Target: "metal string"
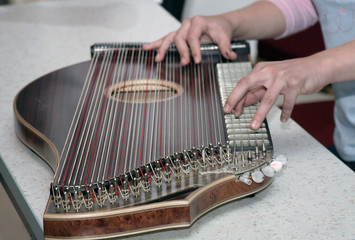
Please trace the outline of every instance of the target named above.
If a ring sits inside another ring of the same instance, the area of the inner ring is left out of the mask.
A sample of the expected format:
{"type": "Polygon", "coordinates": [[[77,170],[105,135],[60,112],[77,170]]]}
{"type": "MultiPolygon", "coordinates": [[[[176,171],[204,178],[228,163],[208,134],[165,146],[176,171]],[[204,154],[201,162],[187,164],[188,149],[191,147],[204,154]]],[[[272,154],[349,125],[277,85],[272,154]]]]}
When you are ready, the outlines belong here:
{"type": "MultiPolygon", "coordinates": [[[[106,158],[107,160],[104,167],[105,171],[102,176],[102,181],[106,180],[104,178],[109,179],[114,177],[116,172],[112,171],[112,166],[113,162],[117,163],[114,158],[114,154],[116,150],[116,139],[117,139],[114,134],[118,131],[118,128],[115,123],[117,122],[117,112],[119,101],[111,100],[112,103],[111,106],[109,119],[112,120],[111,123],[110,127],[108,127],[109,137],[107,140],[108,143],[107,150],[106,158]],[[109,166],[106,165],[108,164],[109,166]]],[[[114,73],[113,77],[114,81],[113,82],[113,86],[115,86],[119,84],[121,72],[123,67],[122,63],[127,51],[124,49],[119,49],[121,48],[118,49],[119,53],[119,57],[117,62],[116,60],[116,64],[114,73]]],[[[116,90],[114,93],[114,99],[119,99],[121,93],[119,90],[116,97],[116,90]]]]}
{"type": "Polygon", "coordinates": [[[107,148],[106,146],[108,142],[107,140],[109,133],[111,129],[108,125],[112,120],[107,116],[111,114],[110,108],[112,101],[110,101],[109,94],[110,85],[112,85],[113,81],[113,73],[117,58],[118,50],[111,50],[113,57],[112,61],[111,58],[107,64],[107,74],[104,78],[107,82],[106,84],[105,82],[106,88],[103,92],[104,93],[102,96],[104,101],[104,105],[102,111],[104,111],[104,116],[102,120],[102,128],[100,136],[98,142],[95,159],[96,159],[93,170],[98,169],[96,178],[94,181],[94,175],[93,173],[90,182],[99,181],[100,175],[104,172],[103,163],[106,167],[107,160],[104,156],[107,148]]]}
{"type": "MultiPolygon", "coordinates": [[[[93,81],[89,81],[94,73],[96,68],[95,68],[98,60],[101,55],[101,53],[95,52],[92,60],[90,64],[88,74],[86,78],[84,83],[83,90],[81,93],[74,115],[73,120],[70,126],[69,130],[60,158],[61,159],[60,163],[62,163],[61,166],[60,170],[57,170],[54,179],[54,183],[60,184],[59,183],[59,181],[62,181],[64,169],[66,165],[68,170],[68,168],[70,163],[66,164],[67,162],[70,151],[70,147],[73,143],[73,141],[75,138],[75,132],[76,134],[75,128],[79,125],[80,117],[82,114],[84,110],[85,101],[89,92],[90,84],[93,81]]],[[[64,178],[63,183],[65,180],[64,178]]]]}
{"type": "Polygon", "coordinates": [[[220,99],[218,99],[217,91],[217,87],[216,86],[217,82],[215,78],[214,66],[212,64],[212,53],[213,52],[209,51],[207,63],[206,63],[208,71],[209,77],[208,76],[209,82],[209,84],[208,84],[210,92],[212,109],[212,117],[213,123],[214,129],[215,143],[222,142],[222,136],[221,132],[223,129],[221,122],[220,112],[216,112],[219,108],[217,107],[222,105],[221,104],[220,99]],[[217,135],[217,131],[218,129],[218,133],[217,135]]]}
{"type": "MultiPolygon", "coordinates": [[[[89,162],[84,161],[89,165],[87,167],[85,181],[86,186],[88,182],[92,184],[95,172],[96,166],[98,161],[97,157],[98,149],[96,146],[98,142],[98,139],[102,122],[102,116],[104,112],[106,102],[105,97],[102,93],[104,92],[105,85],[108,87],[110,83],[104,84],[107,77],[109,70],[109,64],[112,60],[113,55],[111,50],[108,55],[104,62],[104,65],[102,69],[101,75],[99,75],[99,80],[97,90],[95,94],[97,96],[93,99],[94,104],[92,112],[95,112],[95,119],[91,118],[94,120],[94,124],[90,124],[89,126],[94,126],[91,130],[91,134],[90,141],[88,146],[91,150],[90,160],[87,157],[83,160],[89,160],[89,162]],[[91,174],[91,181],[88,180],[91,174]],[[99,84],[101,81],[101,85],[99,84]]],[[[90,151],[86,151],[89,153],[90,151]]]]}
{"type": "MultiPolygon", "coordinates": [[[[76,161],[73,162],[72,171],[76,170],[76,174],[71,173],[69,182],[77,183],[77,179],[78,173],[81,168],[85,170],[91,142],[94,130],[89,127],[96,125],[92,123],[97,119],[97,115],[95,112],[96,108],[92,105],[98,104],[97,99],[99,98],[98,89],[100,85],[99,83],[102,79],[100,78],[103,73],[103,68],[101,68],[101,64],[106,62],[108,55],[103,53],[103,59],[98,63],[96,73],[93,80],[92,92],[92,96],[88,98],[87,102],[88,104],[87,113],[82,116],[84,120],[82,131],[78,132],[78,135],[80,135],[79,143],[77,147],[72,151],[76,151],[75,158],[76,161]],[[74,178],[73,182],[70,178],[75,177],[74,178]],[[83,156],[85,152],[87,155],[83,156]],[[96,116],[95,120],[94,120],[94,116],[96,116]],[[90,138],[89,143],[87,142],[90,138]],[[91,131],[91,136],[89,136],[91,131]],[[80,167],[83,165],[85,167],[80,167]]],[[[85,171],[81,171],[80,183],[82,183],[82,178],[85,171]]]]}
{"type": "MultiPolygon", "coordinates": [[[[90,84],[86,84],[82,96],[88,98],[87,104],[83,99],[80,104],[81,110],[76,111],[78,116],[72,124],[72,129],[83,119],[83,130],[77,133],[80,137],[77,148],[73,150],[76,161],[71,165],[69,181],[74,185],[98,181],[102,182],[108,178],[119,176],[143,165],[172,153],[200,145],[211,143],[216,143],[222,139],[222,126],[219,115],[213,65],[208,63],[212,56],[205,57],[203,64],[198,65],[191,63],[186,67],[182,67],[175,62],[176,58],[174,54],[169,51],[163,63],[156,64],[147,57],[148,53],[143,51],[139,48],[134,48],[130,50],[121,50],[105,51],[102,63],[97,63],[99,54],[95,53],[88,77],[92,82],[97,81],[90,96],[90,84]],[[156,83],[164,85],[154,87],[154,93],[149,95],[150,98],[160,98],[160,101],[149,100],[144,103],[139,103],[143,94],[146,99],[148,93],[143,91],[140,87],[128,86],[135,79],[142,79],[146,74],[146,91],[150,91],[148,84],[149,80],[154,79],[154,74],[162,80],[156,83]],[[169,86],[175,83],[182,85],[186,93],[170,100],[171,90],[169,86]],[[123,85],[123,90],[118,90],[114,97],[115,101],[109,96],[109,87],[118,83],[123,85]],[[89,105],[87,111],[83,115],[85,104],[89,105]]],[[[72,145],[74,140],[67,140],[65,146],[72,145]]],[[[69,149],[62,152],[68,157],[70,153],[69,149]]],[[[59,175],[64,172],[64,163],[59,175]]],[[[69,136],[75,137],[74,130],[69,136]]]]}

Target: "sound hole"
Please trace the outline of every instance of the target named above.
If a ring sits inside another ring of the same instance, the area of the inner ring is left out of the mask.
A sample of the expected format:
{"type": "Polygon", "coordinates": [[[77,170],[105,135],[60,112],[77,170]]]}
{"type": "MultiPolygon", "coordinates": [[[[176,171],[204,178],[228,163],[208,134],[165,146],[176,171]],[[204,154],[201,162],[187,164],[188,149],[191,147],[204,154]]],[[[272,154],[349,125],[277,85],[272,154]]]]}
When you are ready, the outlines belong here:
{"type": "Polygon", "coordinates": [[[156,102],[160,101],[164,101],[175,98],[182,94],[183,90],[182,86],[173,82],[166,81],[160,80],[131,80],[111,86],[108,92],[110,98],[118,101],[135,103],[156,102]]]}

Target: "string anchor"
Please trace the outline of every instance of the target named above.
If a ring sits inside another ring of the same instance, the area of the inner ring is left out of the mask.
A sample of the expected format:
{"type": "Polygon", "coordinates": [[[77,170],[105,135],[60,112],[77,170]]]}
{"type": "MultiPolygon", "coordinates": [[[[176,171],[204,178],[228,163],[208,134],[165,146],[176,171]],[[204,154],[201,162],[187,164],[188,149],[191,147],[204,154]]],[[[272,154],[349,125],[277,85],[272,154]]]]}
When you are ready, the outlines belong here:
{"type": "Polygon", "coordinates": [[[123,186],[121,190],[121,195],[124,200],[127,201],[129,197],[129,191],[130,191],[128,187],[128,178],[127,174],[125,174],[123,183],[122,184],[123,186]]]}
{"type": "Polygon", "coordinates": [[[191,159],[189,155],[185,155],[190,159],[190,163],[192,170],[196,172],[199,168],[199,164],[198,157],[196,151],[194,152],[192,152],[192,157],[191,159]]]}
{"type": "Polygon", "coordinates": [[[173,167],[172,172],[177,179],[180,179],[182,175],[181,170],[181,164],[179,160],[180,159],[175,158],[175,160],[174,160],[169,157],[171,163],[173,167]]]}
{"type": "Polygon", "coordinates": [[[110,184],[108,195],[108,199],[111,204],[113,204],[117,201],[116,194],[116,189],[118,189],[117,182],[115,178],[114,180],[114,184],[110,184]]]}
{"type": "Polygon", "coordinates": [[[180,158],[182,162],[181,167],[181,168],[184,173],[184,174],[188,174],[190,172],[189,167],[189,159],[187,155],[187,151],[185,150],[184,149],[183,153],[177,153],[175,154],[180,155],[180,158]],[[182,155],[182,160],[181,158],[182,155]]]}
{"type": "Polygon", "coordinates": [[[165,165],[165,170],[163,176],[166,182],[169,183],[172,181],[172,171],[169,164],[167,162],[165,165]]]}
{"type": "Polygon", "coordinates": [[[83,199],[83,195],[79,188],[78,186],[78,188],[74,190],[74,197],[72,201],[73,208],[78,212],[81,207],[83,203],[84,197],[83,199]]]}
{"type": "Polygon", "coordinates": [[[57,185],[53,190],[53,200],[56,207],[57,208],[61,207],[59,206],[62,205],[62,200],[60,192],[58,189],[57,185]]]}
{"type": "Polygon", "coordinates": [[[221,165],[224,163],[224,152],[222,144],[219,141],[217,144],[218,153],[215,156],[217,162],[221,165]]]}
{"type": "Polygon", "coordinates": [[[143,177],[142,178],[142,187],[145,192],[149,192],[151,190],[150,175],[149,167],[147,165],[146,167],[146,172],[145,172],[143,177]]]}
{"type": "Polygon", "coordinates": [[[136,198],[140,195],[139,186],[139,182],[138,178],[134,177],[133,180],[133,185],[131,185],[131,189],[132,193],[136,198]]]}
{"type": "Polygon", "coordinates": [[[226,151],[225,158],[226,162],[230,165],[232,162],[233,161],[231,152],[230,145],[229,141],[227,141],[226,146],[226,151]]]}
{"type": "Polygon", "coordinates": [[[84,199],[84,203],[86,208],[89,210],[92,208],[95,201],[96,197],[95,191],[93,189],[91,184],[88,188],[86,185],[86,197],[84,199]]]}
{"type": "Polygon", "coordinates": [[[108,194],[107,195],[107,191],[105,187],[104,188],[104,184],[100,184],[101,186],[98,185],[98,190],[97,190],[98,192],[96,198],[96,200],[99,206],[102,207],[103,207],[104,204],[108,194]]]}
{"type": "Polygon", "coordinates": [[[71,203],[72,204],[71,200],[72,198],[70,193],[67,188],[66,190],[65,188],[64,194],[64,198],[62,202],[62,206],[65,212],[68,212],[70,208],[71,203]]]}

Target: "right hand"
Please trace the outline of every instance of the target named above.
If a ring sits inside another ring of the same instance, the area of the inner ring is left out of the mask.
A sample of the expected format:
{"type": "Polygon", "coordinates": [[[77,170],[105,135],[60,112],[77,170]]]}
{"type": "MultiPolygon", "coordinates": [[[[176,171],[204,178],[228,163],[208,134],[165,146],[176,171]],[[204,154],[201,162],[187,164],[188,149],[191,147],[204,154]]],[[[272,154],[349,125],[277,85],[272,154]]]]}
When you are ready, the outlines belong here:
{"type": "Polygon", "coordinates": [[[237,58],[236,52],[231,51],[231,43],[233,32],[233,27],[231,22],[223,15],[219,15],[217,16],[196,16],[191,19],[185,19],[179,29],[168,34],[164,37],[149,44],[143,46],[144,50],[158,49],[155,61],[159,62],[163,60],[167,50],[171,44],[175,44],[181,58],[181,64],[184,66],[190,62],[189,46],[195,63],[201,63],[201,55],[200,44],[213,43],[218,45],[222,54],[225,58],[233,60],[237,58]]]}

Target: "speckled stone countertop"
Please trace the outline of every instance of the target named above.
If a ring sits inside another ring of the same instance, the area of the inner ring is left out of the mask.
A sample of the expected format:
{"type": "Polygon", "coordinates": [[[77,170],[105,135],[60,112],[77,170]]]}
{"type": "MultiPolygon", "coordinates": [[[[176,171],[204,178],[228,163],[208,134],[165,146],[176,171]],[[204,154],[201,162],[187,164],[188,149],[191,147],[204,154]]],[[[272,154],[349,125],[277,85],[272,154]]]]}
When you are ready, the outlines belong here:
{"type": "MultiPolygon", "coordinates": [[[[12,102],[17,92],[31,81],[47,73],[63,67],[90,59],[89,46],[96,42],[151,41],[177,28],[180,23],[150,0],[117,0],[115,1],[55,1],[0,7],[0,103],[0,153],[37,219],[42,223],[42,217],[49,193],[49,186],[54,174],[47,165],[19,141],[14,133],[12,102]]],[[[280,173],[270,187],[259,193],[253,198],[247,198],[224,205],[204,215],[189,228],[175,231],[166,231],[137,236],[131,239],[308,239],[355,239],[355,174],[292,120],[284,124],[279,121],[280,109],[274,108],[269,115],[268,119],[274,143],[275,155],[283,154],[290,159],[285,170],[280,173]]]]}

